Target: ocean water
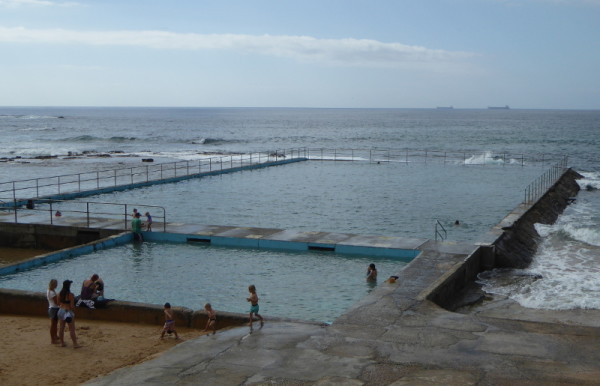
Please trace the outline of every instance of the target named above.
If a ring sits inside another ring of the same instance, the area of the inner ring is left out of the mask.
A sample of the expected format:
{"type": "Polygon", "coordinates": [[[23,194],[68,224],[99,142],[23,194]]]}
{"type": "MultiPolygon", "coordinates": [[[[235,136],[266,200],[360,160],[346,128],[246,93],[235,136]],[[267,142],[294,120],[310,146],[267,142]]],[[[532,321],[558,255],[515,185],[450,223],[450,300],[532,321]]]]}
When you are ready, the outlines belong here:
{"type": "Polygon", "coordinates": [[[193,181],[99,197],[99,200],[167,205],[170,221],[187,220],[191,215],[199,223],[307,229],[372,234],[389,234],[432,238],[432,221],[440,218],[446,225],[459,218],[465,223],[461,230],[451,230],[451,240],[476,241],[480,233],[496,223],[521,201],[523,188],[563,155],[569,155],[569,165],[586,177],[580,183],[584,190],[554,225],[537,227],[544,241],[528,270],[496,271],[483,274],[480,281],[488,291],[508,296],[529,307],[560,309],[599,307],[600,217],[600,111],[538,110],[329,109],[179,108],[0,108],[0,182],[140,164],[140,157],[153,157],[156,161],[191,160],[212,156],[291,148],[397,149],[462,153],[469,160],[485,154],[508,154],[511,161],[522,155],[528,160],[523,167],[493,159],[486,166],[430,165],[400,165],[357,163],[337,164],[313,162],[193,181]]]}

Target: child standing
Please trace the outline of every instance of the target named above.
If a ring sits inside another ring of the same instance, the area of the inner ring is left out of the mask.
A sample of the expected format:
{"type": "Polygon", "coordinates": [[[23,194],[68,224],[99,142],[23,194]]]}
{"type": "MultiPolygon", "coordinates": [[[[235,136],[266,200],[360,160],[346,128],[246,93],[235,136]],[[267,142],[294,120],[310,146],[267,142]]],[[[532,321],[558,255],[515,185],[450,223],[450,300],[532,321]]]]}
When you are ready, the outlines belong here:
{"type": "Polygon", "coordinates": [[[162,340],[165,334],[166,333],[170,334],[173,333],[175,334],[175,338],[179,340],[178,335],[175,329],[175,323],[172,309],[170,303],[166,302],[164,306],[165,323],[160,337],[162,340]]]}
{"type": "Polygon", "coordinates": [[[152,231],[152,225],[153,221],[152,217],[149,212],[146,212],[145,215],[147,220],[146,223],[146,231],[152,231]]]}
{"type": "Polygon", "coordinates": [[[251,285],[247,288],[251,295],[246,300],[251,303],[249,314],[249,325],[252,330],[253,324],[253,315],[255,315],[260,319],[260,323],[261,327],[264,325],[264,321],[262,317],[259,313],[258,296],[256,292],[256,289],[254,285],[251,285]]]}
{"type": "Polygon", "coordinates": [[[216,334],[216,312],[212,307],[210,303],[206,303],[204,307],[207,313],[208,320],[205,328],[204,331],[208,331],[210,327],[213,331],[213,335],[216,334]]]}

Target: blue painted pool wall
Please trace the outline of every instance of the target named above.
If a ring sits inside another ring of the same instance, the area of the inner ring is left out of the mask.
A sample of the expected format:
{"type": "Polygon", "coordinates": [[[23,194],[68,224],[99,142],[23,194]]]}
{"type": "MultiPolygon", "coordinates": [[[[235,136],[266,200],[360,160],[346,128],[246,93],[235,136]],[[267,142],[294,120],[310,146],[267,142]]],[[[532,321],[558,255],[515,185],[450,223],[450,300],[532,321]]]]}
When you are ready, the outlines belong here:
{"type": "Polygon", "coordinates": [[[215,246],[230,247],[264,249],[306,252],[310,251],[312,247],[333,249],[332,253],[341,254],[371,256],[376,257],[398,258],[407,261],[414,259],[420,252],[419,250],[394,248],[374,247],[358,246],[338,244],[304,242],[277,240],[227,237],[207,235],[170,233],[158,232],[142,232],[145,241],[165,242],[186,243],[184,242],[204,241],[208,244],[215,246]]]}
{"type": "Polygon", "coordinates": [[[65,259],[91,253],[95,251],[109,248],[129,243],[134,239],[132,233],[125,233],[120,235],[107,238],[100,241],[86,244],[79,246],[45,254],[22,262],[0,268],[0,275],[10,274],[33,268],[65,259]]]}

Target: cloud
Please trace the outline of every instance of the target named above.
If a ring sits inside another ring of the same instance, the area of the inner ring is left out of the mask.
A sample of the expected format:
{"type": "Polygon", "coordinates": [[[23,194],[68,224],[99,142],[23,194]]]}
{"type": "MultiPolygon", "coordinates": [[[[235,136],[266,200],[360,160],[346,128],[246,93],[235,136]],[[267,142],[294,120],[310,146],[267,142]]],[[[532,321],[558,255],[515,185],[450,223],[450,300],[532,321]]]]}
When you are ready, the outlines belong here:
{"type": "Polygon", "coordinates": [[[45,0],[0,0],[0,7],[13,8],[24,6],[62,6],[60,7],[79,5],[75,2],[60,2],[45,0]]]}
{"type": "Polygon", "coordinates": [[[426,64],[459,62],[475,55],[471,53],[434,49],[398,43],[388,43],[367,39],[321,39],[308,36],[221,34],[176,33],[165,31],[81,31],[61,29],[28,29],[21,27],[0,27],[0,43],[73,44],[95,46],[132,46],[163,50],[225,50],[295,59],[302,61],[359,66],[392,66],[421,63],[426,64]]]}

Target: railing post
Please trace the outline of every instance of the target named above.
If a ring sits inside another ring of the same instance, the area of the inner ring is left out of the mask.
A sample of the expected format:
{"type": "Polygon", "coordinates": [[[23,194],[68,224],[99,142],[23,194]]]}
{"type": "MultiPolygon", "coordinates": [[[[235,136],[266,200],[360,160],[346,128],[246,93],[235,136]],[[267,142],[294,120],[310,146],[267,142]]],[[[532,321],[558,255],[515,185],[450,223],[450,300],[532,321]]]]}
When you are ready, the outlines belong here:
{"type": "Polygon", "coordinates": [[[115,169],[113,169],[114,179],[114,186],[117,186],[117,170],[115,169]]]}
{"type": "Polygon", "coordinates": [[[50,223],[52,226],[53,224],[53,214],[52,201],[50,201],[49,204],[50,223]]]}
{"type": "Polygon", "coordinates": [[[97,170],[96,175],[97,188],[99,188],[99,170],[98,172],[97,170]]]}
{"type": "Polygon", "coordinates": [[[40,196],[39,191],[39,179],[36,179],[36,197],[39,197],[40,196]]]}
{"type": "Polygon", "coordinates": [[[130,183],[133,184],[133,167],[131,167],[130,170],[130,183]]]}
{"type": "Polygon", "coordinates": [[[146,165],[146,182],[149,182],[149,167],[150,166],[146,165]]]}
{"type": "Polygon", "coordinates": [[[87,225],[88,229],[90,226],[90,215],[89,204],[91,203],[87,202],[86,203],[86,209],[87,225]]]}
{"type": "Polygon", "coordinates": [[[62,193],[61,192],[60,185],[60,176],[58,176],[57,181],[57,186],[58,194],[62,193]]]}

